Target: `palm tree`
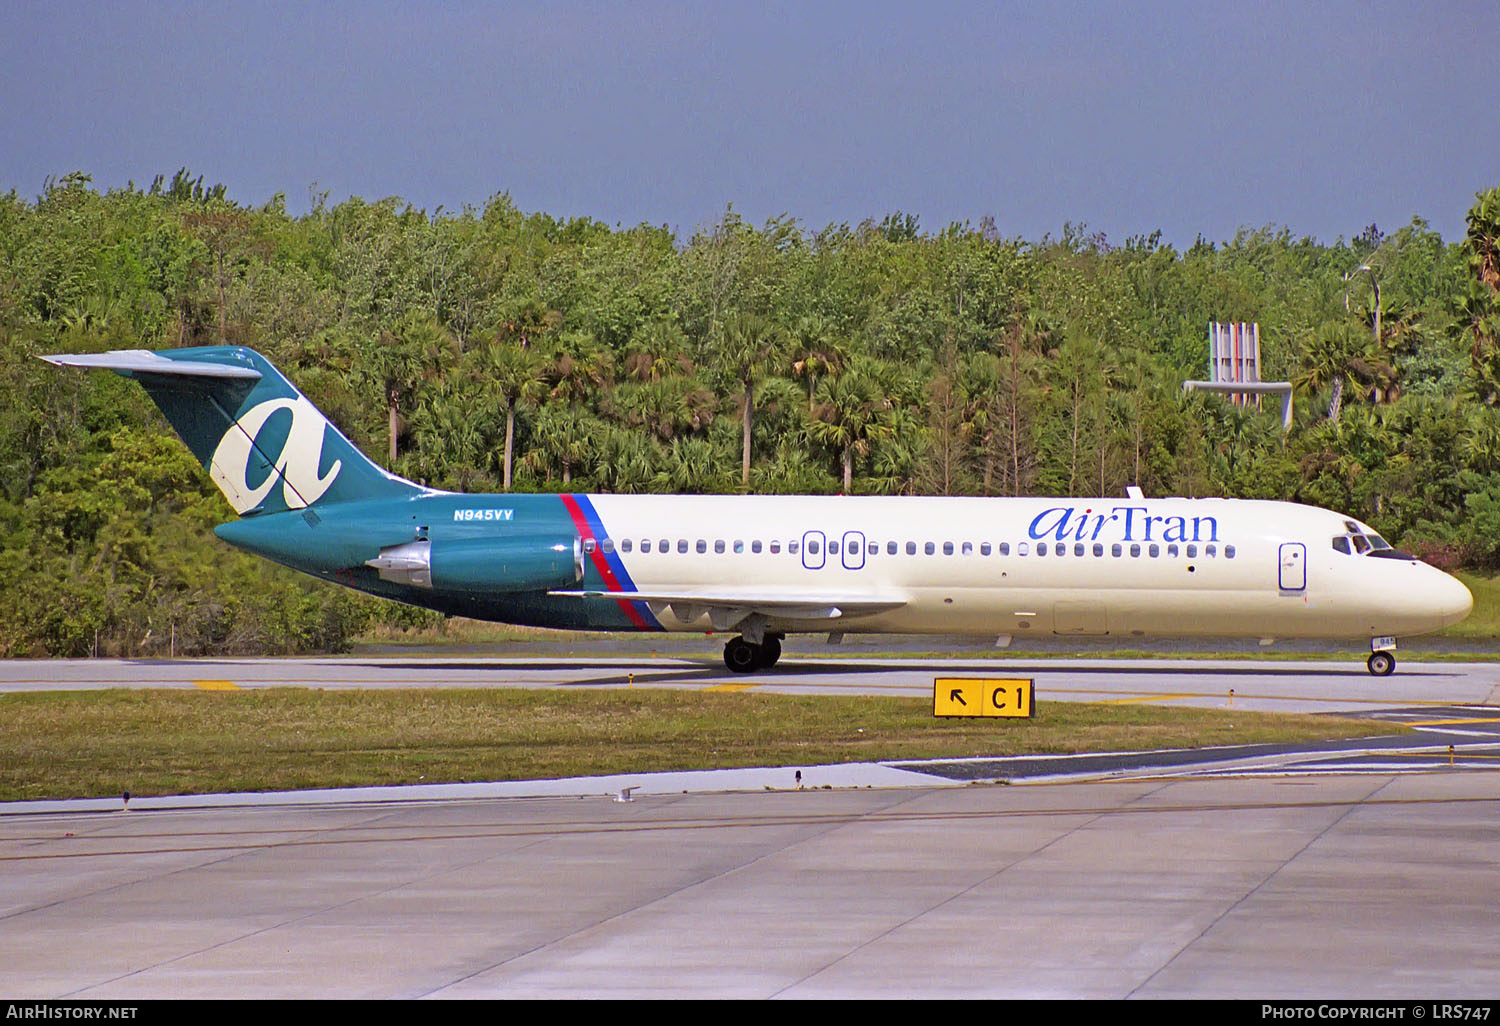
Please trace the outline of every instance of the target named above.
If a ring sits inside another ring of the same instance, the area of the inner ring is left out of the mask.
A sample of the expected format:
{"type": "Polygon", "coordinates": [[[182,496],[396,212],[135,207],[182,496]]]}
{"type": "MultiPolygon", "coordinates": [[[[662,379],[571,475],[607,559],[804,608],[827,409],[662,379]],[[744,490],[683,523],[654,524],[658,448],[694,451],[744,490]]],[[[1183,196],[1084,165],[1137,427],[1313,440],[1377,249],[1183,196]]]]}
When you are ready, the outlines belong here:
{"type": "Polygon", "coordinates": [[[587,463],[592,450],[596,422],[572,407],[554,402],[543,408],[535,423],[535,436],[539,449],[527,455],[533,466],[541,464],[539,468],[549,472],[552,466],[560,466],[564,488],[571,484],[573,468],[587,463]]]}
{"type": "Polygon", "coordinates": [[[662,468],[657,475],[657,484],[667,491],[681,493],[710,493],[722,491],[722,476],[718,469],[720,455],[708,439],[689,437],[674,438],[664,457],[662,468]]]}
{"type": "Polygon", "coordinates": [[[875,380],[860,368],[850,370],[840,377],[824,381],[819,390],[819,404],[809,425],[809,433],[815,440],[834,448],[841,453],[843,473],[843,489],[846,494],[852,489],[852,469],[854,457],[868,454],[873,444],[892,433],[886,417],[891,403],[875,380]]]}
{"type": "Polygon", "coordinates": [[[754,410],[754,387],[768,366],[773,363],[784,342],[784,333],[767,318],[753,314],[733,314],[725,321],[714,348],[714,363],[722,374],[742,388],[742,487],[748,487],[750,478],[751,444],[754,410]]]}
{"type": "Polygon", "coordinates": [[[846,352],[842,342],[834,336],[831,322],[820,314],[809,314],[800,319],[795,330],[796,344],[792,366],[793,375],[807,382],[809,415],[814,412],[816,384],[821,376],[838,373],[846,361],[846,352]]]}
{"type": "Polygon", "coordinates": [[[518,404],[529,404],[538,401],[546,392],[546,387],[540,376],[543,361],[534,349],[523,348],[491,340],[470,351],[473,372],[489,395],[503,404],[506,411],[502,482],[503,489],[509,491],[512,484],[515,412],[518,404]]]}
{"type": "Polygon", "coordinates": [[[606,428],[598,443],[593,462],[594,480],[601,490],[617,493],[636,493],[650,491],[656,479],[655,448],[650,441],[638,434],[616,428],[606,428]]]}
{"type": "Polygon", "coordinates": [[[611,395],[611,413],[632,427],[643,427],[659,441],[668,442],[682,431],[700,431],[714,419],[717,398],[694,377],[677,377],[633,386],[620,386],[611,395]]]}
{"type": "Polygon", "coordinates": [[[382,335],[369,356],[369,370],[379,383],[388,411],[389,462],[393,467],[397,459],[400,411],[414,404],[418,388],[424,380],[441,375],[458,355],[456,343],[444,328],[429,313],[415,312],[407,315],[392,333],[382,335]]]}
{"type": "Polygon", "coordinates": [[[646,324],[636,333],[627,347],[623,367],[626,377],[641,382],[657,382],[673,376],[693,373],[693,364],[687,353],[687,339],[679,324],[674,320],[659,319],[646,324]]]}
{"type": "Polygon", "coordinates": [[[487,446],[484,425],[474,414],[475,398],[472,384],[465,390],[446,382],[437,387],[426,389],[411,416],[411,432],[414,448],[402,457],[403,472],[428,484],[462,491],[471,489],[484,476],[481,468],[487,446]]]}
{"type": "Polygon", "coordinates": [[[1327,418],[1331,421],[1337,420],[1341,411],[1344,391],[1352,376],[1352,367],[1364,347],[1365,339],[1362,332],[1357,335],[1352,325],[1346,321],[1331,321],[1320,326],[1305,346],[1301,356],[1302,369],[1295,382],[1310,393],[1320,392],[1325,388],[1331,390],[1327,418]]]}
{"type": "Polygon", "coordinates": [[[572,332],[558,336],[550,353],[551,365],[547,372],[553,398],[584,403],[592,401],[608,388],[613,379],[613,356],[607,348],[596,343],[591,335],[572,332]]]}

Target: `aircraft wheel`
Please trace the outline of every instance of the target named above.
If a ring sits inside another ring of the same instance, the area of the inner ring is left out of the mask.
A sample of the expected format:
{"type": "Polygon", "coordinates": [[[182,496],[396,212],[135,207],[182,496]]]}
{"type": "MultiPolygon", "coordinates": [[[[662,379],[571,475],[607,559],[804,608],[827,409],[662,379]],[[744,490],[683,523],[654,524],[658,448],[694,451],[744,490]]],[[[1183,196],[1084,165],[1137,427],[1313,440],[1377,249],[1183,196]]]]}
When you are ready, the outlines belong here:
{"type": "Polygon", "coordinates": [[[1388,651],[1378,651],[1371,654],[1367,662],[1368,669],[1371,674],[1377,676],[1389,676],[1395,670],[1396,658],[1388,651]]]}
{"type": "Polygon", "coordinates": [[[760,656],[758,668],[768,669],[774,666],[778,660],[781,653],[781,639],[775,636],[767,636],[760,648],[760,656]]]}
{"type": "Polygon", "coordinates": [[[728,669],[737,673],[749,673],[760,668],[761,647],[753,645],[739,636],[725,644],[724,653],[724,661],[728,669]]]}

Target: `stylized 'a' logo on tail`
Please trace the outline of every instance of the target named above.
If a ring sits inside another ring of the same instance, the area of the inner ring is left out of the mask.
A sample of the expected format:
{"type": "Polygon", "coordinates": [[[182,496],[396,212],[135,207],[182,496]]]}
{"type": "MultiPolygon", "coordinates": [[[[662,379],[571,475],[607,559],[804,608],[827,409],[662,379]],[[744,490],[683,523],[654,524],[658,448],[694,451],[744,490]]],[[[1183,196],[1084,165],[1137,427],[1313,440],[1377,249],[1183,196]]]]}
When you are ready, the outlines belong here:
{"type": "Polygon", "coordinates": [[[136,350],[42,357],[53,364],[108,369],[139,381],[210,474],[237,513],[249,515],[299,509],[316,504],[410,496],[423,493],[423,489],[376,466],[355,447],[261,355],[243,347],[206,347],[163,351],[136,350]]]}
{"type": "Polygon", "coordinates": [[[335,459],[325,474],[320,476],[319,472],[328,420],[304,397],[299,395],[294,398],[271,399],[251,407],[225,432],[213,454],[208,469],[212,478],[238,513],[242,514],[261,506],[279,480],[282,484],[282,501],[289,510],[312,505],[327,492],[342,468],[342,461],[335,459]],[[282,411],[290,411],[291,423],[278,455],[260,485],[252,487],[248,480],[251,464],[263,461],[270,451],[257,443],[258,436],[272,415],[282,411]]]}

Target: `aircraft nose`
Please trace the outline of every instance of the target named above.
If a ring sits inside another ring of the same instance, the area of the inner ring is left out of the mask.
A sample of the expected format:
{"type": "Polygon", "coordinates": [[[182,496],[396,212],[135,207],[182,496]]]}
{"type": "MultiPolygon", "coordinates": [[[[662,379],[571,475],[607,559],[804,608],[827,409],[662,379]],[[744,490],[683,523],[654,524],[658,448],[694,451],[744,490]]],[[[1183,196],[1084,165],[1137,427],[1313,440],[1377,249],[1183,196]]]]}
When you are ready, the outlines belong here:
{"type": "Polygon", "coordinates": [[[1473,597],[1468,588],[1459,580],[1445,573],[1436,571],[1441,579],[1435,582],[1431,592],[1431,604],[1435,613],[1441,620],[1442,627],[1461,621],[1471,612],[1473,605],[1473,597]]]}

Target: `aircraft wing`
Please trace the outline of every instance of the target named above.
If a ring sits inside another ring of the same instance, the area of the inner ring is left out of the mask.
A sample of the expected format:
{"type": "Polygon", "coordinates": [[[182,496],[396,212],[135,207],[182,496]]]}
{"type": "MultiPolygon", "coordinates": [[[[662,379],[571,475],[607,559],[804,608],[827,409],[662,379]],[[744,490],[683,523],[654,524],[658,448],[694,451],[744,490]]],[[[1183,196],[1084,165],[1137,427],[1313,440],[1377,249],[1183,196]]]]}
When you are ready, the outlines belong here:
{"type": "Polygon", "coordinates": [[[902,607],[908,603],[904,597],[892,595],[817,593],[753,592],[730,589],[706,589],[687,588],[660,591],[614,592],[589,590],[583,591],[555,591],[551,594],[645,602],[658,618],[669,609],[680,622],[688,623],[707,614],[717,629],[726,630],[757,613],[769,620],[822,620],[833,621],[871,615],[902,607]]]}

